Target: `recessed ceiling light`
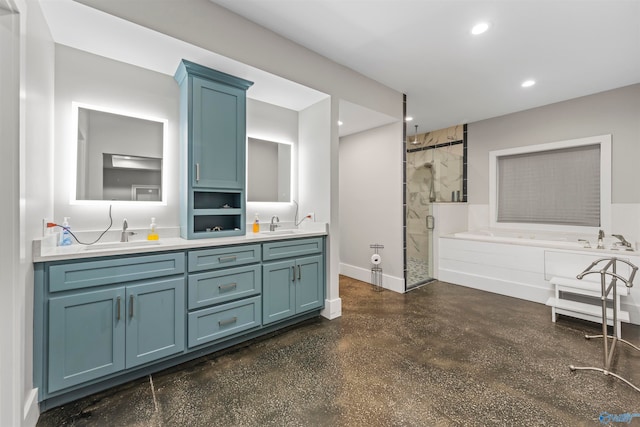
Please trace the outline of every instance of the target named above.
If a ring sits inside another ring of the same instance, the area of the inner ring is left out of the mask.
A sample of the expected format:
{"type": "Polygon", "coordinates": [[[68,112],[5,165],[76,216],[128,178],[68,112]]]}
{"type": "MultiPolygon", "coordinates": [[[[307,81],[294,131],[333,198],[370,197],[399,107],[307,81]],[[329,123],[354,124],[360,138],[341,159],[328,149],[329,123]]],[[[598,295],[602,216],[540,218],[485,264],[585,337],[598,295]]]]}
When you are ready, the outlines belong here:
{"type": "Polygon", "coordinates": [[[405,119],[406,122],[409,122],[413,120],[413,117],[410,116],[406,116],[405,119]]]}
{"type": "Polygon", "coordinates": [[[482,22],[477,24],[471,29],[471,33],[474,35],[478,35],[482,34],[488,30],[490,26],[488,22],[482,22]]]}
{"type": "Polygon", "coordinates": [[[521,85],[521,87],[526,88],[533,86],[536,83],[535,80],[532,80],[531,79],[524,81],[521,85]]]}
{"type": "Polygon", "coordinates": [[[338,121],[338,126],[342,126],[343,124],[343,122],[342,121],[338,121]]]}

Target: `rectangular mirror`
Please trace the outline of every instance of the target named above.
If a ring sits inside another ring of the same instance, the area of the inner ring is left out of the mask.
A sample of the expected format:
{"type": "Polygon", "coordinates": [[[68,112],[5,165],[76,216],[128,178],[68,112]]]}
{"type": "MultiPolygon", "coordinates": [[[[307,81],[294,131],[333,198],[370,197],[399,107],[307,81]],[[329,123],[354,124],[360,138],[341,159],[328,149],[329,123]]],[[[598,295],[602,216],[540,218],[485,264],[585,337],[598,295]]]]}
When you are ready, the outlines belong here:
{"type": "Polygon", "coordinates": [[[163,147],[167,124],[167,120],[120,114],[116,112],[74,103],[74,113],[77,120],[77,158],[75,200],[94,200],[156,202],[162,201],[163,147]]]}
{"type": "Polygon", "coordinates": [[[247,155],[247,201],[252,202],[291,202],[291,180],[292,148],[290,144],[275,142],[249,137],[247,155]]]}

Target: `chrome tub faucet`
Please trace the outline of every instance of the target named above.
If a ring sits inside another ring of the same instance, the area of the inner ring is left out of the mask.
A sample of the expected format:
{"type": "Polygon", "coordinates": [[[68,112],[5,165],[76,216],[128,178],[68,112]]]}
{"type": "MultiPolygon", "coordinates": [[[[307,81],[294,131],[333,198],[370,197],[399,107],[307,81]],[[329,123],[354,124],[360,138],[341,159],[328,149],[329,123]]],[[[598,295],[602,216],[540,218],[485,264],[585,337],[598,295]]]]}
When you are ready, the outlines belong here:
{"type": "Polygon", "coordinates": [[[618,238],[619,242],[615,242],[615,244],[625,247],[627,251],[633,251],[632,244],[625,239],[621,234],[612,234],[612,237],[618,238]]]}
{"type": "Polygon", "coordinates": [[[597,245],[597,249],[604,249],[604,245],[603,241],[604,237],[604,232],[603,230],[599,230],[597,245]]]}

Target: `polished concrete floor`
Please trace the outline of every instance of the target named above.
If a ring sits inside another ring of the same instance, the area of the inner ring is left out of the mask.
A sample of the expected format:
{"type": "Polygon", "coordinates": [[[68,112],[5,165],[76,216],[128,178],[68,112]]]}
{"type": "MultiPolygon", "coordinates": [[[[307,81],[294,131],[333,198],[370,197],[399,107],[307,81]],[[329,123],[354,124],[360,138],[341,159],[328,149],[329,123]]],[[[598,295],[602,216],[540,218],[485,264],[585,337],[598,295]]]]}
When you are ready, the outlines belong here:
{"type": "MultiPolygon", "coordinates": [[[[602,340],[584,340],[584,331],[598,333],[597,326],[565,318],[554,324],[546,306],[436,281],[403,295],[387,291],[375,293],[369,285],[342,276],[340,286],[344,316],[333,321],[319,319],[222,355],[206,357],[41,414],[38,426],[388,426],[601,426],[600,413],[619,415],[640,413],[640,393],[617,379],[592,371],[571,372],[568,366],[602,366],[602,340]]],[[[620,345],[612,370],[640,384],[640,352],[620,345]]],[[[623,338],[640,345],[640,327],[625,325],[623,338]]],[[[640,425],[640,418],[633,417],[630,424],[613,422],[609,425],[640,425]]]]}

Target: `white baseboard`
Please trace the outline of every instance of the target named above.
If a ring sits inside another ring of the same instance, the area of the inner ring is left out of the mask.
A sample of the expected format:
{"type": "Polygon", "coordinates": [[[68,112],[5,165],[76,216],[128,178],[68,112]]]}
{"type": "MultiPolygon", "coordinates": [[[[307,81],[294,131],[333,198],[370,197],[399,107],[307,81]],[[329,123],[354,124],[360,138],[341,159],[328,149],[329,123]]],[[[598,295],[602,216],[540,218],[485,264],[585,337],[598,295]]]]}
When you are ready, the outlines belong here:
{"type": "Polygon", "coordinates": [[[341,316],[341,298],[337,298],[332,300],[326,299],[325,302],[325,307],[320,314],[327,319],[332,320],[341,316]]]}
{"type": "Polygon", "coordinates": [[[24,405],[23,412],[23,420],[22,425],[31,427],[36,426],[39,416],[39,407],[37,398],[38,396],[38,389],[34,387],[29,393],[24,405]]]}
{"type": "MultiPolygon", "coordinates": [[[[340,263],[340,274],[368,283],[371,283],[371,271],[367,269],[343,263],[340,263]]],[[[405,293],[405,286],[404,279],[384,274],[382,282],[383,288],[399,293],[405,293]]]]}

